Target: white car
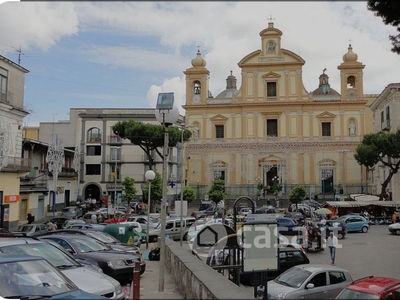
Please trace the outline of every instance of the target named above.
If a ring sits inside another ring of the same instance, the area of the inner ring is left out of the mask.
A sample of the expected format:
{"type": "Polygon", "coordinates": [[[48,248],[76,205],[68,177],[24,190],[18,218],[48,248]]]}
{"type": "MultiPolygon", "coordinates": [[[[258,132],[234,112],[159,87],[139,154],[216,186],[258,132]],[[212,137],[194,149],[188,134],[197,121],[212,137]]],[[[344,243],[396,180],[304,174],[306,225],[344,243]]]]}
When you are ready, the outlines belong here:
{"type": "Polygon", "coordinates": [[[388,227],[389,232],[393,234],[400,235],[400,223],[397,222],[397,223],[390,224],[388,227]]]}
{"type": "Polygon", "coordinates": [[[124,222],[120,222],[119,224],[126,224],[132,226],[135,231],[139,232],[146,233],[146,232],[143,228],[139,222],[133,221],[128,221],[124,222]]]}

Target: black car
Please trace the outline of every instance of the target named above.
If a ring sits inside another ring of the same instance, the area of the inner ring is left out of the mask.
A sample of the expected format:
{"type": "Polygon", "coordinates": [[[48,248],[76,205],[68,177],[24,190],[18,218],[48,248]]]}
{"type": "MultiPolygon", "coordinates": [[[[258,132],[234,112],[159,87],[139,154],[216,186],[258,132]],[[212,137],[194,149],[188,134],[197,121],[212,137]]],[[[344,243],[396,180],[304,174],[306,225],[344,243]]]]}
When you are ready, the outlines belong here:
{"type": "Polygon", "coordinates": [[[141,256],[130,253],[124,253],[120,251],[116,251],[105,244],[93,238],[87,236],[73,235],[60,234],[58,235],[54,235],[42,236],[41,239],[52,240],[61,246],[69,252],[76,258],[85,259],[97,265],[102,269],[104,273],[123,283],[131,282],[132,281],[135,262],[140,261],[140,273],[143,274],[147,264],[142,260],[141,256]]]}
{"type": "Polygon", "coordinates": [[[91,237],[110,246],[113,250],[136,254],[141,255],[140,249],[136,246],[132,246],[127,244],[122,243],[117,239],[113,236],[105,232],[101,232],[89,229],[61,229],[63,230],[50,231],[45,235],[64,234],[69,234],[69,235],[73,234],[91,237]]]}
{"type": "Polygon", "coordinates": [[[334,233],[338,238],[339,239],[344,239],[347,233],[347,227],[346,223],[342,220],[338,219],[333,219],[331,220],[326,220],[325,224],[324,225],[326,237],[328,237],[330,232],[333,231],[334,233]]]}
{"type": "MultiPolygon", "coordinates": [[[[291,247],[279,248],[279,269],[275,271],[268,271],[267,275],[269,280],[273,279],[292,267],[297,265],[304,264],[308,264],[310,263],[309,259],[306,254],[302,250],[291,247]]],[[[261,273],[254,273],[250,272],[244,273],[241,270],[240,277],[240,281],[249,285],[254,286],[259,286],[262,282],[261,273]]],[[[225,265],[231,265],[230,260],[228,255],[225,259],[225,265]]]]}

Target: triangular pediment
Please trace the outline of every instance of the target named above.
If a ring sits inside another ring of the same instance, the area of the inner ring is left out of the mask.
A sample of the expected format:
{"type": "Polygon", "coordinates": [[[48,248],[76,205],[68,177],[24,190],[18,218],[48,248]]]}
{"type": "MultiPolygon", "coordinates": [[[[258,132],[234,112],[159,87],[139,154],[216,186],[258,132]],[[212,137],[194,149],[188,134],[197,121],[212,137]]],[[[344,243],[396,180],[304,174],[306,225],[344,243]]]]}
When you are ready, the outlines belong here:
{"type": "Polygon", "coordinates": [[[227,121],[228,119],[228,118],[220,114],[217,115],[209,119],[212,121],[227,121]]]}
{"type": "Polygon", "coordinates": [[[281,76],[281,75],[277,73],[270,71],[272,72],[265,73],[267,74],[262,75],[262,78],[266,79],[275,78],[280,78],[281,76]]]}
{"type": "Polygon", "coordinates": [[[318,118],[335,118],[336,116],[336,115],[327,111],[324,112],[316,116],[318,118]]]}

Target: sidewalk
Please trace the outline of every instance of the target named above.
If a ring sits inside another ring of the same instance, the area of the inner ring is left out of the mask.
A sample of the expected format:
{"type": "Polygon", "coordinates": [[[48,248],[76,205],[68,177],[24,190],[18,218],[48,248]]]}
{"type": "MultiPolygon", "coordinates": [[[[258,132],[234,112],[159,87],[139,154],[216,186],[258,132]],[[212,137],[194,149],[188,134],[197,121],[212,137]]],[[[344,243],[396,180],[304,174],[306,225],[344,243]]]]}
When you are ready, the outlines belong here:
{"type": "MultiPolygon", "coordinates": [[[[147,259],[146,251],[146,245],[142,243],[141,248],[144,260],[146,258],[146,271],[140,277],[140,299],[175,299],[179,300],[184,298],[178,289],[175,283],[171,273],[167,267],[165,267],[164,276],[164,292],[158,292],[159,274],[160,261],[151,261],[147,259]]],[[[149,246],[149,250],[156,247],[156,243],[150,243],[149,246]]],[[[123,287],[127,295],[127,299],[129,298],[128,296],[126,287],[123,287]]]]}

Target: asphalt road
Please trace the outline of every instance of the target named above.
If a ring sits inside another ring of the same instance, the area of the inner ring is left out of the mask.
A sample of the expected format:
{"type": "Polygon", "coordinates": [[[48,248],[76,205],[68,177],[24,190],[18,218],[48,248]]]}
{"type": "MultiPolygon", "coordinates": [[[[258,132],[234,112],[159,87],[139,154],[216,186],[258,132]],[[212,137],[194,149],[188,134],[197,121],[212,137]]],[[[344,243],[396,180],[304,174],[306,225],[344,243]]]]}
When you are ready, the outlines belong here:
{"type": "MultiPolygon", "coordinates": [[[[400,266],[399,262],[400,256],[400,236],[390,234],[388,230],[388,225],[372,225],[367,233],[349,233],[344,240],[338,240],[342,247],[336,251],[336,266],[341,267],[348,270],[352,276],[354,280],[371,275],[380,276],[384,276],[400,278],[400,266]]],[[[311,252],[307,253],[311,263],[326,264],[330,264],[329,250],[327,248],[325,251],[317,252],[311,252]]],[[[255,287],[245,286],[241,286],[252,294],[255,287]]]]}

